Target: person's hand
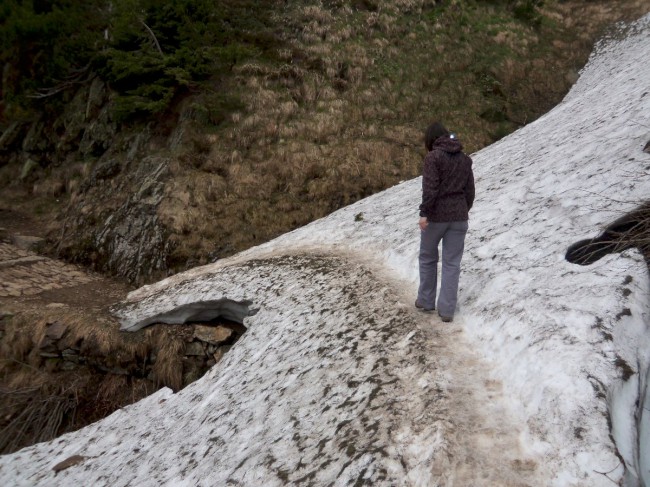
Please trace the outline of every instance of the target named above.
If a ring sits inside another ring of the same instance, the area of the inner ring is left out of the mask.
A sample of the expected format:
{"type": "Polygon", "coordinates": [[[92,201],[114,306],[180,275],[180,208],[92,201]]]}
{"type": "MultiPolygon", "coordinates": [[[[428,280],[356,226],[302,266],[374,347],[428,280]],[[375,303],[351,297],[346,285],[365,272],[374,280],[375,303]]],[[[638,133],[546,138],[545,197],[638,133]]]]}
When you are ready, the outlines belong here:
{"type": "Polygon", "coordinates": [[[428,224],[427,218],[425,217],[421,217],[419,220],[419,226],[422,231],[423,231],[427,228],[428,224]]]}

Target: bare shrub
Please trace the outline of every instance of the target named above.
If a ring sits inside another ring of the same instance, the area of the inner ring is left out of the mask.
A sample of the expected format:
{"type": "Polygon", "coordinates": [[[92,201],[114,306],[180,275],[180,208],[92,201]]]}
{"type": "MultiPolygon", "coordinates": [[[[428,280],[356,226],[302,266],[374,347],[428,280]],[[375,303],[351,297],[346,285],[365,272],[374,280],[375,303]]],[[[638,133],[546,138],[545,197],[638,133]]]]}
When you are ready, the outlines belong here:
{"type": "Polygon", "coordinates": [[[17,450],[26,443],[30,444],[48,440],[56,436],[66,415],[73,414],[76,407],[74,395],[68,394],[69,390],[50,391],[44,386],[27,386],[20,388],[10,388],[0,387],[0,394],[3,398],[0,411],[3,419],[0,423],[0,452],[7,453],[17,450]]]}

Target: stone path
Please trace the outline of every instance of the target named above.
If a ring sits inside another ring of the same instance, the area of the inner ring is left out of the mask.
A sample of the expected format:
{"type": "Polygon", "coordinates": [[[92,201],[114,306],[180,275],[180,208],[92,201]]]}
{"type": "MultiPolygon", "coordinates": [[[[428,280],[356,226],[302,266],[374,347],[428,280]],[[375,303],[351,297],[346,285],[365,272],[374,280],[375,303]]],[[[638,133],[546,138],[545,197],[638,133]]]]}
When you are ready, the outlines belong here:
{"type": "Polygon", "coordinates": [[[34,252],[28,251],[7,243],[0,243],[0,297],[11,297],[32,296],[45,291],[75,286],[97,280],[95,276],[88,274],[76,266],[38,255],[34,252]]]}

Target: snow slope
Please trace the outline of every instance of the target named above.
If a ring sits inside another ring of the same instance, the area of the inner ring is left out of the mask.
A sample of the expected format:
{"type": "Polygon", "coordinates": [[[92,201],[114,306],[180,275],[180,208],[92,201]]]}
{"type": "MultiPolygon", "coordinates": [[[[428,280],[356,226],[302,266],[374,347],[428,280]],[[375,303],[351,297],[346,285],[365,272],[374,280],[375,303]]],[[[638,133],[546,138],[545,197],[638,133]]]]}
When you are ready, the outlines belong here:
{"type": "Polygon", "coordinates": [[[0,458],[1,485],[340,485],[573,486],[650,485],[649,415],[635,417],[639,396],[646,395],[650,356],[649,281],[647,267],[636,251],[609,256],[590,267],[573,266],[563,259],[566,248],[574,241],[597,234],[600,228],[650,195],[650,155],[641,152],[650,132],[650,20],[650,14],[629,28],[624,36],[601,43],[567,98],[547,115],[473,156],[477,190],[463,264],[458,316],[451,326],[412,308],[417,280],[419,178],[403,183],[231,259],[183,273],[132,293],[117,311],[125,329],[135,329],[154,315],[168,313],[190,303],[251,303],[259,312],[244,319],[248,331],[226,357],[201,379],[175,395],[166,389],[87,428],[0,458]],[[84,457],[79,463],[56,474],[51,467],[75,454],[84,457]],[[623,381],[626,364],[634,373],[623,381]]]}

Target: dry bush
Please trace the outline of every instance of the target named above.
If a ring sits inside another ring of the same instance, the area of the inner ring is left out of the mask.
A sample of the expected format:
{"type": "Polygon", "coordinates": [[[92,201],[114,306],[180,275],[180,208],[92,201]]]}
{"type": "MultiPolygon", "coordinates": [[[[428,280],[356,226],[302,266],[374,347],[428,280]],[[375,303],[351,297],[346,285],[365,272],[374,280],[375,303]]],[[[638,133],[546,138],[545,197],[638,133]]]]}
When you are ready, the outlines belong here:
{"type": "MultiPolygon", "coordinates": [[[[275,70],[273,66],[252,62],[246,62],[233,68],[234,73],[240,76],[247,77],[263,77],[271,75],[275,70]]],[[[257,78],[251,78],[251,82],[253,79],[257,81],[257,78]]]]}
{"type": "Polygon", "coordinates": [[[25,386],[21,388],[6,388],[0,386],[0,394],[2,398],[0,405],[0,453],[7,453],[15,451],[26,444],[32,444],[52,439],[57,435],[66,416],[73,415],[76,408],[76,402],[74,396],[69,389],[63,389],[63,385],[57,390],[42,386],[25,386]]]}
{"type": "Polygon", "coordinates": [[[133,403],[154,392],[156,388],[147,380],[112,374],[99,374],[84,370],[51,373],[23,367],[0,386],[0,453],[6,454],[41,441],[48,441],[66,432],[73,431],[102,418],[120,408],[133,403]]]}

